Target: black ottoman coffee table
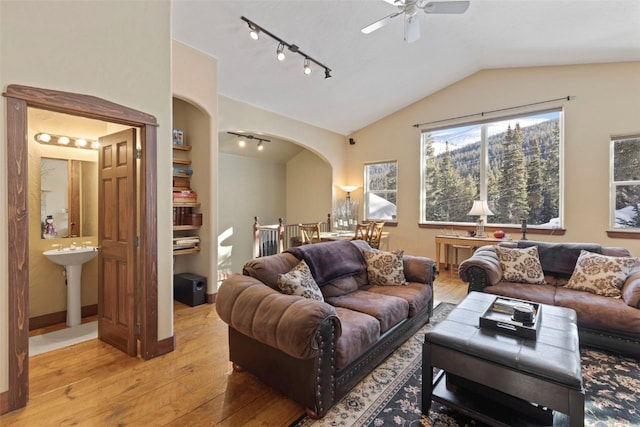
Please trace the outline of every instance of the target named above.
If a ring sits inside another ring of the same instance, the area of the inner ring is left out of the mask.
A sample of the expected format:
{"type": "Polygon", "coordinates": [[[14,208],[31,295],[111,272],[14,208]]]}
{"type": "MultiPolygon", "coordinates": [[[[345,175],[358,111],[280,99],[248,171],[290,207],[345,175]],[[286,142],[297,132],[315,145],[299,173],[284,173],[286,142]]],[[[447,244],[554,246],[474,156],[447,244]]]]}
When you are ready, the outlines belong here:
{"type": "Polygon", "coordinates": [[[479,325],[479,319],[495,301],[496,295],[471,292],[447,317],[426,334],[423,352],[422,413],[428,415],[433,400],[454,408],[475,419],[494,426],[549,425],[553,424],[553,410],[568,415],[571,427],[584,425],[584,394],[575,310],[540,304],[539,328],[536,339],[525,339],[479,325]],[[441,372],[433,379],[433,367],[441,368],[441,372]]]}

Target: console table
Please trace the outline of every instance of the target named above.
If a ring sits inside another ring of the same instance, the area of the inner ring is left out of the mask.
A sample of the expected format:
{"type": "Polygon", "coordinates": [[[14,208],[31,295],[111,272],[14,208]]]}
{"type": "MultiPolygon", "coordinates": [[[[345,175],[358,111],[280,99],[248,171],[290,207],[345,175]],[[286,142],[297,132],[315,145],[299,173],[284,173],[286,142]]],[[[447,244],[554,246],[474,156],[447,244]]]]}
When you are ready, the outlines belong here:
{"type": "Polygon", "coordinates": [[[482,246],[495,244],[505,240],[492,237],[476,237],[453,235],[437,235],[435,239],[436,247],[436,266],[439,273],[441,270],[441,247],[444,246],[444,252],[446,269],[450,267],[449,250],[452,245],[462,245],[471,247],[473,251],[482,246]]]}

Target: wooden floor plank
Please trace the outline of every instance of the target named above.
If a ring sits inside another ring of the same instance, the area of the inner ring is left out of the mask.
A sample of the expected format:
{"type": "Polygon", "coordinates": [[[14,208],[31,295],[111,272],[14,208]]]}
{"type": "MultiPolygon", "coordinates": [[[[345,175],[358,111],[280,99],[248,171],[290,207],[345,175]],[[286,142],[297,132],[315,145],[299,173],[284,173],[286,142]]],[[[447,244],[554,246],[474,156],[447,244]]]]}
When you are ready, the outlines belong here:
{"type": "MultiPolygon", "coordinates": [[[[228,343],[227,326],[218,317],[213,304],[190,307],[175,301],[174,312],[176,351],[148,361],[130,357],[98,340],[93,340],[70,347],[35,356],[30,359],[30,399],[27,407],[0,417],[0,426],[128,425],[133,426],[286,426],[304,414],[304,408],[264,384],[247,372],[233,372],[228,357],[228,343]]],[[[442,301],[458,303],[466,294],[467,286],[446,272],[436,278],[434,305],[442,301]]]]}

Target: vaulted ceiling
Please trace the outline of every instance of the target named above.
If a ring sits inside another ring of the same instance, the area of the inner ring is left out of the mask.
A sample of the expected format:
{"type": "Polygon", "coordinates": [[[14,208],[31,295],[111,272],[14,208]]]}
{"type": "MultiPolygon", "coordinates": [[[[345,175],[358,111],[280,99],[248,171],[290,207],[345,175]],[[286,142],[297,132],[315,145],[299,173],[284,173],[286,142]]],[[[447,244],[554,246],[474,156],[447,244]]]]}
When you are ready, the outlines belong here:
{"type": "Polygon", "coordinates": [[[173,0],[173,38],[218,59],[220,94],[297,120],[346,135],[444,88],[482,69],[630,61],[640,61],[640,0],[471,0],[469,9],[462,15],[418,14],[421,38],[410,44],[403,40],[403,16],[395,17],[384,27],[368,35],[361,33],[360,29],[385,16],[398,11],[397,7],[381,0],[331,0],[263,1],[173,0]],[[295,44],[304,52],[331,69],[332,79],[325,79],[323,70],[316,66],[310,76],[303,75],[303,58],[289,51],[284,62],[276,61],[277,42],[264,35],[257,41],[249,39],[247,23],[240,19],[244,16],[290,44],[295,44]]]}

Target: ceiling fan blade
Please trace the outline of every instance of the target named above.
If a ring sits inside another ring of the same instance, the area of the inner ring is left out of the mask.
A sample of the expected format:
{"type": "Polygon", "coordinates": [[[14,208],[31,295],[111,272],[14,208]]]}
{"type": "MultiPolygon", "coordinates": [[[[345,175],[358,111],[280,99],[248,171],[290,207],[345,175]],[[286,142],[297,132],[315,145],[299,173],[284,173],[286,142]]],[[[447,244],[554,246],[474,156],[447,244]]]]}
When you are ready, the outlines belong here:
{"type": "Polygon", "coordinates": [[[419,21],[417,15],[410,16],[406,14],[405,21],[405,41],[409,43],[416,41],[420,38],[420,26],[419,21]]]}
{"type": "Polygon", "coordinates": [[[382,0],[394,6],[401,6],[404,4],[404,0],[382,0]]]}
{"type": "Polygon", "coordinates": [[[432,1],[427,3],[422,7],[425,13],[432,14],[460,14],[465,13],[469,6],[471,1],[432,1]]]}
{"type": "Polygon", "coordinates": [[[387,16],[361,29],[361,32],[365,34],[369,34],[374,31],[387,25],[390,20],[395,17],[403,13],[404,12],[400,11],[387,16]]]}

